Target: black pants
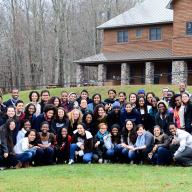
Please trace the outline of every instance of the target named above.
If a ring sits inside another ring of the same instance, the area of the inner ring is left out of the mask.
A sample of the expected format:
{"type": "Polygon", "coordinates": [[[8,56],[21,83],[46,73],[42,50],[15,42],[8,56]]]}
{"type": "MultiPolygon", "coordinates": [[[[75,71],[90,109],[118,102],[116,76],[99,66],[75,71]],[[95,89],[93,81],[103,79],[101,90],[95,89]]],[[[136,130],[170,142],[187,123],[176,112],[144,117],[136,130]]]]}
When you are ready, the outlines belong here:
{"type": "Polygon", "coordinates": [[[18,161],[16,158],[17,157],[11,154],[9,154],[7,158],[3,158],[5,157],[2,155],[0,155],[0,166],[3,166],[8,167],[8,168],[13,166],[14,167],[17,165],[18,161]]]}

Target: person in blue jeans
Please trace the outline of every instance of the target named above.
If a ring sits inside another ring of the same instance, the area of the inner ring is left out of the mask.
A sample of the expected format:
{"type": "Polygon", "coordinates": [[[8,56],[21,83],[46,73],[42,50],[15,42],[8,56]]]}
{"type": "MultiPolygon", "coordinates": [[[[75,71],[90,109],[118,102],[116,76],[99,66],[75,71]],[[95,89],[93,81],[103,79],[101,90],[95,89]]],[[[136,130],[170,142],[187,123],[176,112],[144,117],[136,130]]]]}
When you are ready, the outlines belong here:
{"type": "Polygon", "coordinates": [[[170,145],[171,139],[170,140],[169,136],[162,132],[162,131],[159,125],[156,125],[154,128],[154,145],[152,150],[148,155],[149,159],[153,164],[158,165],[167,165],[171,163],[172,158],[171,151],[167,148],[169,148],[169,143],[170,145]]]}
{"type": "Polygon", "coordinates": [[[150,132],[146,131],[143,125],[141,124],[139,124],[136,129],[138,137],[137,138],[136,142],[133,147],[130,148],[130,152],[131,152],[129,155],[130,160],[134,162],[135,163],[142,163],[147,160],[148,153],[152,150],[154,144],[154,140],[153,136],[150,132]]]}
{"type": "Polygon", "coordinates": [[[77,130],[74,131],[73,133],[74,133],[72,142],[70,146],[70,154],[69,163],[67,164],[71,164],[75,163],[75,159],[77,162],[81,157],[84,163],[91,163],[93,154],[93,138],[92,134],[88,131],[86,131],[85,126],[83,123],[77,125],[77,130]]]}
{"type": "Polygon", "coordinates": [[[125,121],[125,124],[123,128],[122,135],[122,142],[119,146],[118,144],[119,149],[121,149],[122,159],[120,159],[124,162],[130,162],[130,157],[133,152],[132,150],[131,150],[136,142],[137,136],[136,128],[134,123],[133,121],[128,119],[128,120],[125,121]]]}
{"type": "Polygon", "coordinates": [[[27,132],[24,138],[19,141],[15,146],[14,149],[15,154],[16,152],[16,157],[17,159],[20,163],[20,167],[28,167],[30,162],[31,162],[34,157],[36,153],[37,146],[35,146],[36,132],[37,131],[32,129],[27,132]]]}

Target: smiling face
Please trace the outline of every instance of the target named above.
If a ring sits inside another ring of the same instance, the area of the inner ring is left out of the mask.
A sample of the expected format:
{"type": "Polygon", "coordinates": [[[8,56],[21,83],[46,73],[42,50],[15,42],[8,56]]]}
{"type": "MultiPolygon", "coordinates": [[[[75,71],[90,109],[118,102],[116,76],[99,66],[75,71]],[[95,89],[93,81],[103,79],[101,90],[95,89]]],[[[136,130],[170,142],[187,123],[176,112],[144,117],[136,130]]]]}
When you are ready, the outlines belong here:
{"type": "Polygon", "coordinates": [[[155,127],[153,133],[154,131],[154,136],[156,136],[156,137],[160,136],[161,132],[160,127],[155,127]]]}
{"type": "Polygon", "coordinates": [[[126,96],[122,93],[120,93],[119,96],[119,101],[121,102],[125,102],[126,98],[126,96]]]}
{"type": "Polygon", "coordinates": [[[133,125],[132,121],[127,121],[126,125],[126,129],[129,131],[131,131],[133,129],[133,125]]]}
{"type": "Polygon", "coordinates": [[[28,131],[31,129],[31,123],[28,121],[27,120],[24,124],[24,128],[27,132],[28,131]]]}
{"type": "Polygon", "coordinates": [[[49,130],[49,125],[47,124],[43,124],[41,127],[42,134],[43,133],[47,133],[49,130]]]}
{"type": "Polygon", "coordinates": [[[110,99],[113,99],[111,100],[115,99],[116,95],[114,91],[109,91],[108,95],[110,99]]]}
{"type": "Polygon", "coordinates": [[[127,104],[125,108],[125,109],[127,113],[131,113],[133,108],[131,105],[132,104],[127,104]]]}
{"type": "Polygon", "coordinates": [[[131,94],[130,97],[130,99],[129,99],[132,104],[136,103],[137,98],[135,94],[131,94]]]}
{"type": "Polygon", "coordinates": [[[80,114],[78,110],[74,110],[73,112],[73,116],[74,120],[77,120],[80,116],[80,114]]]}
{"type": "Polygon", "coordinates": [[[118,128],[116,128],[114,127],[111,132],[112,132],[113,137],[114,136],[117,136],[118,134],[118,128]]]}
{"type": "Polygon", "coordinates": [[[85,120],[87,124],[90,124],[92,122],[92,118],[91,114],[87,114],[85,120]]]}
{"type": "Polygon", "coordinates": [[[50,110],[46,112],[46,115],[48,119],[49,119],[53,118],[54,114],[54,111],[52,110],[50,110]]]}
{"type": "Polygon", "coordinates": [[[67,137],[67,133],[68,133],[66,128],[62,128],[61,131],[62,138],[66,138],[67,137]]]}
{"type": "Polygon", "coordinates": [[[58,109],[58,113],[57,111],[58,115],[58,116],[60,119],[64,119],[63,118],[65,114],[64,110],[62,109],[58,109]]]}
{"type": "Polygon", "coordinates": [[[16,111],[19,112],[23,112],[24,110],[24,103],[18,103],[16,107],[16,111]]]}
{"type": "Polygon", "coordinates": [[[169,125],[169,130],[172,135],[175,135],[177,130],[176,126],[174,125],[169,125]]]}
{"type": "Polygon", "coordinates": [[[85,130],[83,126],[79,124],[77,127],[77,131],[80,135],[84,135],[85,134],[85,130]]]}
{"type": "Polygon", "coordinates": [[[139,105],[140,107],[144,107],[145,103],[145,102],[144,98],[140,98],[139,101],[139,105]]]}
{"type": "Polygon", "coordinates": [[[80,107],[83,109],[86,109],[87,107],[87,100],[83,99],[82,99],[80,103],[80,107]]]}
{"type": "Polygon", "coordinates": [[[105,114],[105,112],[103,108],[101,107],[99,107],[98,112],[99,117],[103,117],[105,114]]]}
{"type": "Polygon", "coordinates": [[[64,92],[63,92],[61,96],[61,98],[62,102],[66,102],[68,99],[68,93],[64,92]]]}
{"type": "Polygon", "coordinates": [[[161,102],[158,106],[158,109],[161,114],[164,114],[166,112],[166,108],[164,104],[162,103],[161,102]]]}
{"type": "Polygon", "coordinates": [[[102,125],[99,126],[99,130],[101,134],[104,134],[107,130],[107,124],[106,126],[103,122],[102,125]]]}
{"type": "Polygon", "coordinates": [[[147,97],[148,104],[149,102],[151,105],[153,96],[152,94],[148,94],[147,97]]]}
{"type": "Polygon", "coordinates": [[[99,104],[101,101],[101,99],[99,95],[95,95],[93,99],[93,100],[95,104],[99,104]]]}
{"type": "Polygon", "coordinates": [[[19,95],[19,90],[17,89],[13,89],[12,92],[12,98],[16,100],[18,99],[19,95]]]}
{"type": "Polygon", "coordinates": [[[34,114],[35,110],[35,106],[34,105],[30,105],[28,109],[29,114],[32,115],[34,114]]]}
{"type": "Polygon", "coordinates": [[[145,129],[141,126],[140,126],[137,131],[137,135],[140,136],[144,134],[145,129]]]}
{"type": "Polygon", "coordinates": [[[38,97],[37,93],[32,93],[31,98],[32,102],[37,102],[38,98],[38,97]]]}
{"type": "Polygon", "coordinates": [[[34,141],[36,137],[36,133],[33,131],[31,131],[28,136],[29,142],[33,142],[34,141]]]}
{"type": "Polygon", "coordinates": [[[181,96],[179,96],[175,98],[175,105],[176,107],[180,107],[182,103],[181,96]]]}
{"type": "Polygon", "coordinates": [[[43,92],[41,96],[41,100],[45,102],[46,103],[49,101],[50,97],[49,93],[47,92],[43,92]]]}
{"type": "Polygon", "coordinates": [[[10,121],[9,128],[12,132],[16,127],[16,126],[15,122],[12,121],[11,123],[10,121]]]}
{"type": "Polygon", "coordinates": [[[15,115],[15,109],[11,107],[10,106],[7,110],[7,115],[9,118],[13,118],[15,115]]]}
{"type": "Polygon", "coordinates": [[[59,106],[60,102],[58,98],[55,98],[53,102],[53,103],[57,108],[59,106]]]}
{"type": "Polygon", "coordinates": [[[189,102],[189,96],[187,94],[183,93],[182,96],[182,102],[185,104],[189,102]]]}
{"type": "Polygon", "coordinates": [[[81,95],[81,99],[85,99],[85,101],[88,97],[88,93],[86,92],[82,92],[81,95]]]}

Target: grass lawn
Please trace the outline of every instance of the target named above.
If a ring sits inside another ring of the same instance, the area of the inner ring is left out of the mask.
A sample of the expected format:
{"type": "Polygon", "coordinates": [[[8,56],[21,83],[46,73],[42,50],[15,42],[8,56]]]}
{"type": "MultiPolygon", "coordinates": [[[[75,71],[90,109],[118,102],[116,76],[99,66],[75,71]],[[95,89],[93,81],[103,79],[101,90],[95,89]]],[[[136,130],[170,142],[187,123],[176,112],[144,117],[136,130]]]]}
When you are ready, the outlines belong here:
{"type": "MultiPolygon", "coordinates": [[[[60,96],[61,91],[65,90],[66,91],[70,93],[71,92],[75,92],[79,94],[83,89],[87,89],[89,92],[90,96],[91,96],[95,93],[100,93],[102,96],[103,101],[106,97],[107,99],[107,93],[108,89],[112,88],[116,90],[117,92],[122,91],[126,92],[127,96],[128,95],[133,92],[137,92],[139,89],[143,88],[147,92],[151,91],[155,93],[157,97],[158,96],[161,96],[161,92],[163,87],[169,87],[169,88],[177,93],[178,91],[178,86],[172,85],[132,85],[128,85],[124,86],[113,86],[107,87],[109,86],[88,87],[84,87],[66,88],[61,88],[49,89],[50,92],[52,96],[60,96]]],[[[29,102],[28,96],[30,91],[24,91],[20,92],[20,99],[22,99],[25,103],[29,102]]],[[[8,94],[6,95],[4,95],[4,101],[5,101],[10,98],[10,95],[8,94]]],[[[188,86],[187,90],[190,92],[192,92],[192,86],[188,86]]],[[[39,92],[41,91],[40,89],[39,92]]]]}
{"type": "Polygon", "coordinates": [[[109,164],[101,165],[81,165],[76,164],[71,166],[66,165],[43,167],[39,167],[26,169],[14,170],[0,171],[0,192],[62,192],[60,191],[68,192],[72,191],[85,192],[111,192],[115,191],[124,192],[132,191],[137,192],[162,192],[166,191],[173,192],[192,192],[192,184],[191,180],[192,176],[192,168],[172,167],[157,167],[149,166],[109,164]]]}

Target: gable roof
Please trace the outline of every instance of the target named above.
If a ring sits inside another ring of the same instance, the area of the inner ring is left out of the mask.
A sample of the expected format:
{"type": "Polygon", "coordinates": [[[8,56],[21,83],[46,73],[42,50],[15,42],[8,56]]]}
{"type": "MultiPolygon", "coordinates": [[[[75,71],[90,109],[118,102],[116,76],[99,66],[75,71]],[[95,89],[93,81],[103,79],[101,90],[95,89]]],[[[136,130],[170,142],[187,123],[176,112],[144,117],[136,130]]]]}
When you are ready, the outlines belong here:
{"type": "Polygon", "coordinates": [[[173,21],[173,10],[167,9],[167,6],[170,2],[170,0],[146,0],[142,3],[138,4],[134,7],[127,11],[117,16],[101,25],[96,28],[100,29],[104,29],[122,27],[134,26],[141,25],[145,25],[167,23],[172,23],[173,21]]]}

